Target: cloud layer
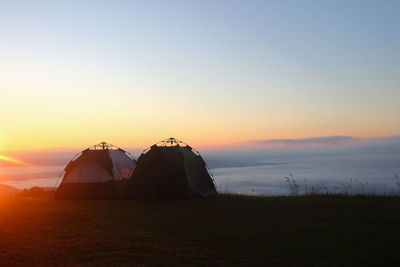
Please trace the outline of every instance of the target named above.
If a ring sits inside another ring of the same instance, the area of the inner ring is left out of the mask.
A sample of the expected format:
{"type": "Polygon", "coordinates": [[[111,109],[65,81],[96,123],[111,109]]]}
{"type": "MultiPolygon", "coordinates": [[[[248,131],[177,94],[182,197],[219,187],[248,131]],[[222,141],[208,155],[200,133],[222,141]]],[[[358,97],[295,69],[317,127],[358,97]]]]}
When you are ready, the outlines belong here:
{"type": "Polygon", "coordinates": [[[252,142],[261,144],[276,145],[320,145],[327,144],[325,145],[337,144],[352,143],[358,141],[360,139],[349,136],[328,136],[326,137],[314,137],[310,138],[294,139],[272,139],[256,140],[252,140],[252,142]]]}
{"type": "Polygon", "coordinates": [[[350,145],[361,144],[363,145],[374,144],[393,143],[400,144],[400,136],[389,137],[373,138],[360,138],[349,136],[327,136],[323,137],[317,137],[294,139],[273,139],[251,140],[250,143],[253,144],[269,145],[273,146],[275,145],[294,146],[309,146],[332,145],[350,145]]]}

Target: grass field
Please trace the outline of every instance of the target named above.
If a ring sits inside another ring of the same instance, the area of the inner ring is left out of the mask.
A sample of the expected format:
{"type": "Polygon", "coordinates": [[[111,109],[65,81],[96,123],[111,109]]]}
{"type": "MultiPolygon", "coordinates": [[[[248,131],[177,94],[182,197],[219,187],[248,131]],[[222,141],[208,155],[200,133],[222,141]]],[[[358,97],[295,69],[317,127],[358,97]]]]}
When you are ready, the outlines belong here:
{"type": "Polygon", "coordinates": [[[263,198],[222,195],[215,198],[206,200],[155,201],[148,202],[115,200],[93,201],[73,201],[33,198],[8,198],[0,199],[0,266],[33,265],[91,265],[96,266],[129,265],[266,265],[397,265],[400,261],[400,198],[380,197],[355,197],[319,196],[301,197],[277,197],[263,198]]]}

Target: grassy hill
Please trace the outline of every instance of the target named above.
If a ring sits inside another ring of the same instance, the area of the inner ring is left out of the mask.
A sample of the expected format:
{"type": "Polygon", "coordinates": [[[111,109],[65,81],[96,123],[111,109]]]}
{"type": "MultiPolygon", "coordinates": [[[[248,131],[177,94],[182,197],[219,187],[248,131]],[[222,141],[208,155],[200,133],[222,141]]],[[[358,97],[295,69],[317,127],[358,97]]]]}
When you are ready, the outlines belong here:
{"type": "Polygon", "coordinates": [[[115,200],[93,201],[70,201],[39,198],[10,198],[0,200],[0,266],[31,265],[86,265],[101,266],[138,264],[145,265],[241,265],[245,266],[252,265],[397,265],[400,260],[398,249],[400,245],[400,198],[388,197],[341,197],[335,196],[283,197],[258,198],[227,195],[205,200],[149,201],[131,201],[115,200]]]}
{"type": "Polygon", "coordinates": [[[0,184],[0,197],[7,197],[15,195],[19,190],[13,187],[8,185],[0,184]]]}

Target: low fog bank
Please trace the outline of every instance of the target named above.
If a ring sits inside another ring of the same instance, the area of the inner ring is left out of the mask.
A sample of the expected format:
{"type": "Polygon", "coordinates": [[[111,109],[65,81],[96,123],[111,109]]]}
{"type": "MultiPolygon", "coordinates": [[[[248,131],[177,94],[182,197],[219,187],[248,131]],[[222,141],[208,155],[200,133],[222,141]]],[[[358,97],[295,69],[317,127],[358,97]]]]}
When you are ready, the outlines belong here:
{"type": "Polygon", "coordinates": [[[297,141],[292,139],[284,145],[276,146],[262,144],[239,150],[208,150],[203,152],[204,157],[213,172],[216,184],[220,192],[230,192],[248,194],[261,194],[274,195],[290,193],[285,177],[292,174],[299,187],[299,193],[309,193],[313,190],[322,193],[328,191],[332,193],[400,193],[400,189],[397,185],[395,175],[400,173],[400,137],[364,139],[337,137],[333,138],[316,138],[318,143],[313,143],[311,138],[305,139],[303,144],[301,140],[297,141]]]}

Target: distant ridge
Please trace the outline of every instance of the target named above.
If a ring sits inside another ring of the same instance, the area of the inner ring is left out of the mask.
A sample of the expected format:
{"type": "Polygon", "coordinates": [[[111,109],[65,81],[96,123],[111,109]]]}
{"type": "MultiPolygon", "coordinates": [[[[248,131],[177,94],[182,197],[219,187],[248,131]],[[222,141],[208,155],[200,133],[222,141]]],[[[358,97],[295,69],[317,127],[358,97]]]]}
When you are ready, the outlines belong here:
{"type": "Polygon", "coordinates": [[[0,184],[0,197],[5,197],[14,196],[17,192],[18,194],[19,190],[11,186],[3,184],[0,184]]]}

